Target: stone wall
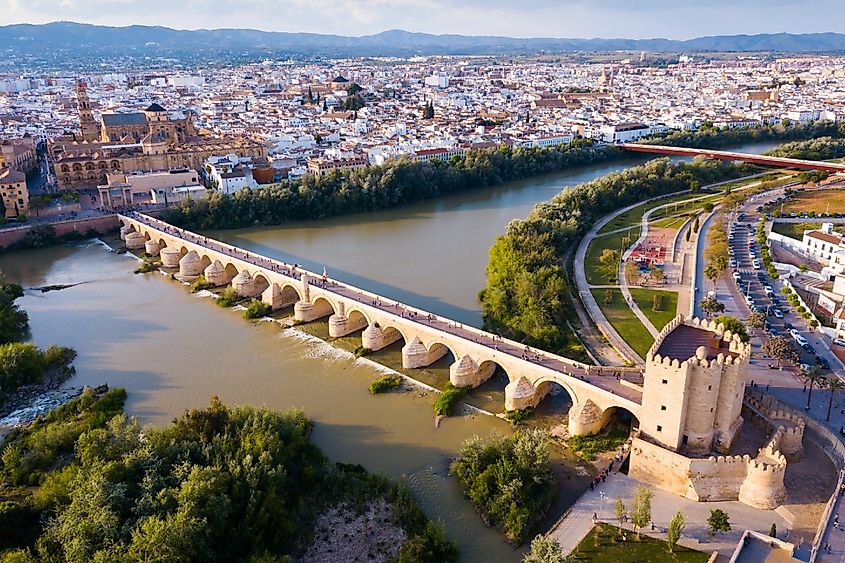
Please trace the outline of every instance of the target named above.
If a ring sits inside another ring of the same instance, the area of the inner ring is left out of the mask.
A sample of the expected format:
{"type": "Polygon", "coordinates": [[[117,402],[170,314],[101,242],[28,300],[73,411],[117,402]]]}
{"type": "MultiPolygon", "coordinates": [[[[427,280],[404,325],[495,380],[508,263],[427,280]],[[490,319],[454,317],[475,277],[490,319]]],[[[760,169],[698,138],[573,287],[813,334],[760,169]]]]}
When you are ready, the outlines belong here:
{"type": "MultiPolygon", "coordinates": [[[[62,236],[73,233],[78,233],[84,236],[90,229],[102,234],[117,230],[119,226],[119,222],[116,215],[101,216],[50,223],[58,236],[62,236]]],[[[34,225],[34,224],[0,230],[0,248],[6,248],[22,240],[34,225]]]]}

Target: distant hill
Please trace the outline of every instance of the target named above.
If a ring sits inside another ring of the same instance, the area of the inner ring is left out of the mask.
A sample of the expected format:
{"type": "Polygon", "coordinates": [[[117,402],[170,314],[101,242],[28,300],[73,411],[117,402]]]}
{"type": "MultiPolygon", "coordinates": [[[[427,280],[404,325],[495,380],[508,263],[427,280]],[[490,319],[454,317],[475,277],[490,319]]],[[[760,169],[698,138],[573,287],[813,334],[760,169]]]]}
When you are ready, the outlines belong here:
{"type": "Polygon", "coordinates": [[[153,57],[190,54],[203,58],[227,54],[259,56],[265,54],[303,56],[376,56],[518,54],[545,52],[559,53],[580,51],[601,52],[621,50],[659,52],[782,52],[797,53],[845,51],[845,34],[833,33],[791,34],[785,33],[702,37],[688,40],[648,39],[519,38],[490,36],[437,35],[394,30],[368,36],[354,37],[308,33],[266,32],[248,29],[224,29],[185,31],[156,26],[111,27],[69,22],[54,22],[42,25],[20,24],[0,26],[0,50],[23,56],[58,58],[65,56],[78,57],[82,55],[145,56],[153,57]]]}

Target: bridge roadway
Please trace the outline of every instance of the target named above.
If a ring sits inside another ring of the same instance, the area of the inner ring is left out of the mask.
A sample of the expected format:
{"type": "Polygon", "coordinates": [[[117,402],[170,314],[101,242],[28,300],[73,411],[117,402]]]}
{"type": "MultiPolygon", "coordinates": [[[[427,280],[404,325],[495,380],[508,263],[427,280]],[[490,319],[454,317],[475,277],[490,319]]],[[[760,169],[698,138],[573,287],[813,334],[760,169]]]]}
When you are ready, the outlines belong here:
{"type": "Polygon", "coordinates": [[[492,375],[496,367],[503,369],[509,380],[506,390],[506,409],[533,407],[552,389],[550,383],[557,383],[569,393],[573,403],[570,413],[570,430],[573,434],[598,431],[616,408],[625,409],[638,418],[641,401],[641,373],[638,369],[592,366],[553,354],[529,348],[522,344],[400,303],[333,279],[174,226],[142,213],[132,212],[118,216],[122,225],[121,236],[130,246],[130,239],[144,243],[149,254],[175,255],[178,249],[180,275],[176,277],[194,279],[204,271],[207,279],[222,268],[229,272],[223,285],[229,283],[238,290],[251,280],[260,284],[260,297],[275,308],[293,304],[296,318],[305,322],[328,316],[331,336],[344,336],[362,329],[363,346],[377,350],[403,338],[405,344],[402,350],[404,368],[424,367],[451,352],[455,360],[450,369],[452,384],[477,386],[492,375]],[[200,262],[205,270],[189,269],[194,262],[200,262]]]}
{"type": "Polygon", "coordinates": [[[777,167],[824,171],[835,173],[845,173],[845,164],[829,162],[768,156],[717,150],[642,144],[636,143],[620,143],[619,147],[628,151],[683,156],[702,156],[713,159],[736,161],[740,161],[752,164],[777,167]]]}

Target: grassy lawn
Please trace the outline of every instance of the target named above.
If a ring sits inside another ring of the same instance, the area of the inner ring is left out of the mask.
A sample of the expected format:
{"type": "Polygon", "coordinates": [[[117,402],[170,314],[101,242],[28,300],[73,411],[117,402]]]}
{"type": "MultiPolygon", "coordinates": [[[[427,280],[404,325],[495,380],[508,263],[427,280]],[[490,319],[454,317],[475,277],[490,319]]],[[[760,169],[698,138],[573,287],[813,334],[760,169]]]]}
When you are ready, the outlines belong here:
{"type": "Polygon", "coordinates": [[[620,253],[631,244],[636,241],[639,236],[639,229],[632,229],[630,239],[626,242],[627,232],[598,236],[591,241],[586,252],[584,265],[587,282],[592,285],[605,285],[617,283],[618,266],[614,268],[607,268],[599,262],[602,251],[609,248],[620,253]]]}
{"type": "Polygon", "coordinates": [[[650,225],[657,228],[664,228],[677,230],[682,226],[687,219],[688,214],[684,214],[684,215],[676,217],[668,217],[654,221],[650,221],[650,225]]]}
{"type": "Polygon", "coordinates": [[[797,213],[808,212],[822,213],[826,212],[835,213],[845,213],[845,189],[821,189],[823,190],[806,191],[795,194],[784,204],[783,209],[784,213],[796,212],[797,213]]]}
{"type": "MultiPolygon", "coordinates": [[[[721,194],[715,194],[702,199],[694,199],[690,201],[681,200],[666,208],[655,211],[650,217],[651,222],[657,220],[676,215],[680,213],[686,213],[695,212],[702,209],[705,203],[710,202],[716,204],[724,196],[721,194]]],[[[702,197],[702,194],[695,194],[691,196],[686,199],[702,197]]]]}
{"type": "Polygon", "coordinates": [[[800,241],[803,237],[803,230],[816,229],[821,228],[821,223],[810,222],[792,223],[785,223],[775,222],[772,227],[772,231],[795,239],[800,241]]]}
{"type": "Polygon", "coordinates": [[[667,542],[644,535],[637,541],[635,533],[607,524],[600,523],[595,526],[579,544],[570,557],[575,561],[583,561],[609,563],[641,563],[664,562],[707,562],[709,554],[680,546],[676,546],[674,553],[670,553],[667,542]],[[623,541],[622,536],[623,532],[628,541],[623,541]]]}
{"type": "Polygon", "coordinates": [[[630,291],[636,303],[642,311],[655,327],[659,331],[677,315],[677,311],[678,293],[673,291],[630,288],[630,291]],[[653,311],[654,295],[661,295],[663,298],[663,306],[661,311],[653,311]]]}
{"type": "Polygon", "coordinates": [[[593,295],[605,316],[616,331],[643,359],[654,342],[650,333],[629,307],[625,301],[620,289],[592,289],[593,295]],[[605,300],[608,291],[613,296],[611,304],[606,304],[605,300]]]}
{"type": "Polygon", "coordinates": [[[604,226],[599,230],[599,234],[606,233],[620,228],[632,226],[638,226],[641,224],[643,215],[649,210],[672,202],[682,201],[691,197],[700,197],[701,194],[686,194],[663,198],[659,200],[642,204],[618,216],[604,226]]]}

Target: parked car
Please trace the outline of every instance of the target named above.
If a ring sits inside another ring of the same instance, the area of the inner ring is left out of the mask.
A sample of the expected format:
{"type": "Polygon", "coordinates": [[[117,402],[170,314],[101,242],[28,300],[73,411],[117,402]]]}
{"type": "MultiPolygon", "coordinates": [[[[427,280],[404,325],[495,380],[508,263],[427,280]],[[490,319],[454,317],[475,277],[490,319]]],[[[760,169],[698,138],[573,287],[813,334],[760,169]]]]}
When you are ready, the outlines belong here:
{"type": "Polygon", "coordinates": [[[777,336],[779,335],[779,331],[775,328],[774,327],[770,327],[769,330],[769,334],[773,337],[777,336]]]}
{"type": "Polygon", "coordinates": [[[836,339],[833,339],[833,344],[840,346],[845,346],[845,339],[838,338],[834,338],[836,339]]]}
{"type": "Polygon", "coordinates": [[[779,319],[781,319],[784,317],[783,313],[780,309],[776,308],[771,308],[770,311],[772,315],[779,319]]]}
{"type": "Polygon", "coordinates": [[[804,343],[806,344],[802,344],[802,348],[807,352],[811,354],[815,354],[815,350],[813,346],[808,343],[804,343]]]}
{"type": "Polygon", "coordinates": [[[802,372],[806,373],[810,371],[812,367],[808,364],[804,363],[800,363],[798,367],[802,372]]]}
{"type": "Polygon", "coordinates": [[[825,369],[830,369],[830,365],[827,359],[821,356],[816,356],[816,363],[825,369]]]}
{"type": "Polygon", "coordinates": [[[752,260],[752,267],[755,269],[760,269],[761,266],[759,261],[755,258],[753,259],[752,260]]]}

